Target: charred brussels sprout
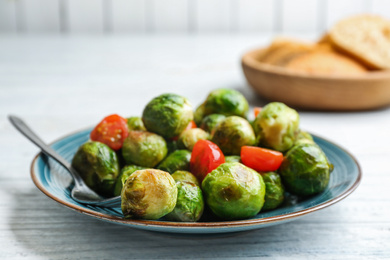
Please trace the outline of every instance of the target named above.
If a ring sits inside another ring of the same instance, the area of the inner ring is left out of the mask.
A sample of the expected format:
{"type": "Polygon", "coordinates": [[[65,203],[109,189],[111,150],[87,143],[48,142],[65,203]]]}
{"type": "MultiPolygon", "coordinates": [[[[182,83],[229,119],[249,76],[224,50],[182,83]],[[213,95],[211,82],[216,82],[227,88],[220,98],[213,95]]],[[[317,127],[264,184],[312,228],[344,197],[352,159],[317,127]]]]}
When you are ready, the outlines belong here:
{"type": "Polygon", "coordinates": [[[218,89],[211,92],[208,96],[204,104],[204,115],[215,114],[222,114],[228,116],[233,116],[233,115],[242,117],[246,118],[246,115],[248,111],[249,107],[248,103],[244,96],[239,92],[235,90],[231,89],[218,89]]]}
{"type": "Polygon", "coordinates": [[[165,140],[160,136],[156,134],[144,131],[130,131],[128,136],[125,140],[123,144],[122,151],[122,155],[127,164],[135,164],[140,166],[153,168],[164,159],[167,154],[167,146],[165,140]]]}
{"type": "Polygon", "coordinates": [[[161,218],[172,211],[176,205],[177,197],[177,188],[174,180],[169,173],[160,170],[152,169],[147,169],[143,170],[139,170],[135,172],[126,180],[121,193],[121,207],[125,218],[136,218],[153,220],[161,218]]]}
{"type": "Polygon", "coordinates": [[[165,216],[168,220],[186,222],[194,222],[200,219],[202,215],[204,208],[204,204],[202,192],[199,186],[191,182],[181,181],[176,182],[178,192],[177,197],[177,202],[175,207],[172,212],[165,216]]]}
{"type": "Polygon", "coordinates": [[[114,196],[119,196],[123,187],[123,185],[129,176],[136,171],[139,170],[145,169],[145,168],[140,166],[134,165],[128,165],[123,168],[122,169],[116,181],[114,188],[114,196]]]}
{"type": "Polygon", "coordinates": [[[284,157],[282,164],[279,170],[283,182],[287,190],[294,194],[307,196],[322,192],[327,186],[329,181],[330,173],[332,166],[330,165],[326,156],[319,146],[315,144],[309,144],[300,144],[296,145],[288,151],[284,157]]]}
{"type": "Polygon", "coordinates": [[[175,94],[163,94],[151,100],[144,109],[142,118],[145,126],[149,131],[156,133],[166,138],[171,138],[179,135],[187,126],[192,119],[193,121],[193,114],[192,107],[188,100],[185,98],[175,94]]]}
{"type": "Polygon", "coordinates": [[[265,198],[265,202],[263,206],[262,211],[264,211],[274,209],[278,207],[284,200],[284,187],[281,180],[280,175],[274,172],[267,172],[269,173],[262,174],[263,179],[266,186],[265,198]]]}
{"type": "Polygon", "coordinates": [[[232,155],[228,156],[225,156],[225,162],[241,162],[241,157],[237,155],[232,155]]]}
{"type": "Polygon", "coordinates": [[[265,193],[265,184],[260,174],[240,163],[234,162],[236,163],[225,163],[221,165],[206,176],[202,183],[202,188],[205,198],[207,204],[214,214],[223,219],[228,220],[249,218],[255,216],[263,206],[265,193]]]}
{"type": "Polygon", "coordinates": [[[179,170],[180,171],[175,171],[171,176],[173,177],[176,182],[181,181],[191,182],[199,186],[199,183],[197,179],[191,172],[187,171],[179,170]]]}
{"type": "Polygon", "coordinates": [[[119,164],[117,156],[115,152],[105,144],[98,142],[94,142],[90,141],[80,146],[72,161],[72,167],[79,173],[81,177],[90,188],[100,194],[106,196],[112,196],[112,192],[114,187],[115,182],[119,173],[119,164]]]}
{"type": "Polygon", "coordinates": [[[199,128],[191,128],[193,129],[189,129],[185,130],[181,133],[177,142],[178,148],[182,149],[186,149],[190,151],[192,151],[193,148],[195,144],[198,140],[206,140],[209,138],[209,134],[203,130],[199,128]]]}
{"type": "Polygon", "coordinates": [[[207,132],[212,133],[216,126],[222,121],[226,118],[226,116],[219,114],[211,114],[205,117],[204,117],[200,125],[200,128],[207,132]]]}
{"type": "Polygon", "coordinates": [[[144,125],[141,117],[130,117],[128,118],[127,119],[127,123],[129,131],[135,130],[140,131],[147,131],[144,125]]]}
{"type": "Polygon", "coordinates": [[[212,136],[211,141],[218,145],[224,154],[231,155],[240,155],[241,147],[246,145],[250,146],[255,145],[256,141],[255,135],[253,129],[247,120],[243,118],[236,116],[228,117],[218,124],[212,136]]]}
{"type": "Polygon", "coordinates": [[[256,118],[253,124],[254,130],[257,136],[260,141],[259,146],[270,148],[282,152],[286,151],[292,147],[296,139],[296,136],[299,130],[299,115],[294,109],[290,108],[284,104],[279,102],[272,102],[265,106],[260,112],[256,118]]]}
{"type": "Polygon", "coordinates": [[[173,173],[178,170],[188,170],[189,168],[189,164],[191,156],[191,152],[187,150],[177,150],[167,156],[158,166],[157,168],[161,170],[166,171],[172,174],[173,173]]]}

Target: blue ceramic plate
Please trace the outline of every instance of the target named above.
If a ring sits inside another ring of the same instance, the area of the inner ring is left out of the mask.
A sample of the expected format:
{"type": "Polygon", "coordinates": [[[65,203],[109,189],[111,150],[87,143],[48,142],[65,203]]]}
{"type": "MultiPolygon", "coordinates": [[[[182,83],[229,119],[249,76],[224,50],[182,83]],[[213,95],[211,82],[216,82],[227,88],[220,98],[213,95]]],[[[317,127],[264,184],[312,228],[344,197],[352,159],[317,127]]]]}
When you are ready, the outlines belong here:
{"type": "MultiPolygon", "coordinates": [[[[219,221],[214,219],[210,216],[205,216],[201,222],[191,223],[173,222],[161,220],[152,221],[142,220],[130,220],[124,219],[120,208],[102,208],[78,203],[70,197],[70,188],[72,184],[72,180],[69,173],[53,160],[40,153],[35,158],[32,163],[31,170],[31,175],[35,184],[44,194],[63,205],[79,212],[95,218],[116,224],[120,224],[130,227],[153,231],[194,234],[223,233],[243,231],[261,228],[283,223],[293,220],[331,205],[343,199],[353,192],[357,187],[361,179],[361,170],[355,158],[350,154],[340,147],[322,138],[314,136],[316,143],[321,146],[331,162],[334,164],[334,171],[332,172],[329,184],[326,190],[320,194],[309,198],[303,199],[288,195],[286,201],[282,207],[272,211],[266,212],[261,212],[253,218],[245,220],[235,221],[219,221]]],[[[78,147],[89,139],[90,128],[65,137],[53,143],[52,147],[67,160],[71,161],[78,147]]]]}

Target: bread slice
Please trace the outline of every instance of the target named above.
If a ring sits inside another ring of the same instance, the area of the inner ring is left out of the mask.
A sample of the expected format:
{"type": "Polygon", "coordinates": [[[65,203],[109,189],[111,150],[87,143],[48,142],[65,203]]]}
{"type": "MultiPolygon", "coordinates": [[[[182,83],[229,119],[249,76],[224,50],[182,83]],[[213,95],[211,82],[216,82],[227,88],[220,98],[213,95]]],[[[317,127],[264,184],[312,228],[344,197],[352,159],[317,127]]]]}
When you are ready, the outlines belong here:
{"type": "Polygon", "coordinates": [[[390,69],[390,21],[387,20],[379,16],[371,15],[357,15],[340,21],[334,25],[328,33],[329,39],[335,47],[351,55],[360,60],[373,69],[390,69]]]}

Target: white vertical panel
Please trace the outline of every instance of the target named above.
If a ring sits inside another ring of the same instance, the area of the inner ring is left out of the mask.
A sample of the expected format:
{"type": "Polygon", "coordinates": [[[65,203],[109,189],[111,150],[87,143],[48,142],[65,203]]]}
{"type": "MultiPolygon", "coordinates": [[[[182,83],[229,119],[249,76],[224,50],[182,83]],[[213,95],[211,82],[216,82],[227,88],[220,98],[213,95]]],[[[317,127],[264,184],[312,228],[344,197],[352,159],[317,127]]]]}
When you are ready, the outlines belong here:
{"type": "Polygon", "coordinates": [[[318,10],[317,5],[317,1],[311,0],[310,1],[306,0],[287,0],[283,1],[282,18],[283,16],[282,25],[282,29],[284,32],[289,31],[313,32],[317,30],[318,25],[317,20],[317,12],[318,10]]]}
{"type": "Polygon", "coordinates": [[[112,5],[112,9],[113,31],[116,32],[144,32],[146,29],[146,19],[145,10],[146,5],[144,0],[113,0],[112,5]]]}
{"type": "Polygon", "coordinates": [[[327,17],[327,22],[326,24],[328,28],[330,27],[336,22],[343,18],[345,18],[349,16],[355,14],[366,13],[370,10],[367,10],[367,1],[369,0],[326,0],[328,1],[327,12],[328,16],[327,17]]]}
{"type": "Polygon", "coordinates": [[[189,20],[188,13],[188,0],[163,0],[165,1],[158,0],[154,0],[153,3],[152,14],[154,18],[153,21],[154,22],[153,27],[154,31],[161,32],[168,31],[183,32],[187,32],[189,23],[188,18],[189,20]]]}
{"type": "Polygon", "coordinates": [[[103,0],[69,0],[69,31],[73,33],[74,32],[103,32],[103,0]]]}
{"type": "Polygon", "coordinates": [[[240,0],[238,8],[238,32],[261,31],[272,31],[274,27],[274,16],[273,18],[274,10],[274,0],[240,0]]]}
{"type": "Polygon", "coordinates": [[[60,32],[60,24],[59,1],[57,0],[24,0],[24,10],[26,26],[26,32],[60,32]]]}
{"type": "Polygon", "coordinates": [[[388,0],[372,0],[372,11],[374,14],[378,14],[383,16],[386,18],[390,19],[390,1],[388,0]]]}
{"type": "Polygon", "coordinates": [[[206,0],[197,0],[195,3],[195,14],[196,18],[195,25],[195,31],[200,32],[213,32],[217,31],[224,32],[229,32],[231,29],[230,18],[231,20],[231,11],[230,6],[231,2],[227,0],[212,0],[214,1],[206,0]]]}
{"type": "Polygon", "coordinates": [[[0,0],[0,32],[15,32],[17,28],[16,23],[15,1],[11,0],[0,0]]]}

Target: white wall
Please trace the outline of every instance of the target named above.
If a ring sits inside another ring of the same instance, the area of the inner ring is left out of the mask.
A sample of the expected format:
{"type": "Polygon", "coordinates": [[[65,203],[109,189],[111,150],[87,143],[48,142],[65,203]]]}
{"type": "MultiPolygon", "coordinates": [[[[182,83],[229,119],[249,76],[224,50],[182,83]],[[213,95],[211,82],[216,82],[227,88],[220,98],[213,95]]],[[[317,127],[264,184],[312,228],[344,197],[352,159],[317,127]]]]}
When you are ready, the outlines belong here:
{"type": "Polygon", "coordinates": [[[15,33],[165,33],[209,33],[218,32],[235,33],[258,32],[322,32],[336,21],[344,16],[357,13],[377,13],[390,18],[390,0],[0,0],[0,32],[15,33]]]}

